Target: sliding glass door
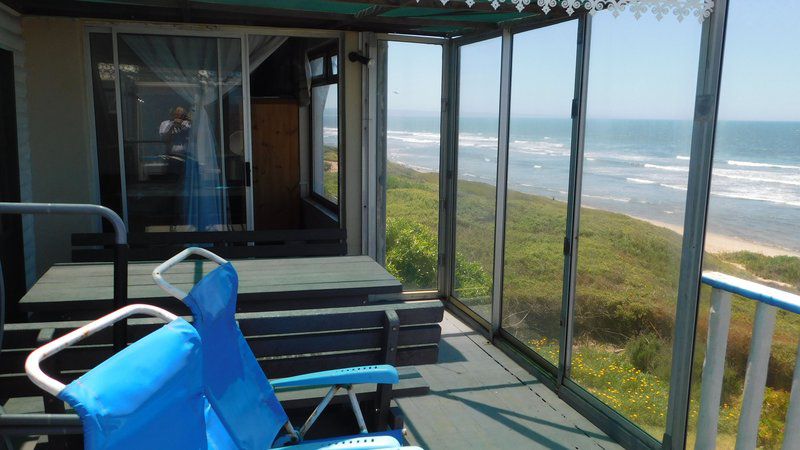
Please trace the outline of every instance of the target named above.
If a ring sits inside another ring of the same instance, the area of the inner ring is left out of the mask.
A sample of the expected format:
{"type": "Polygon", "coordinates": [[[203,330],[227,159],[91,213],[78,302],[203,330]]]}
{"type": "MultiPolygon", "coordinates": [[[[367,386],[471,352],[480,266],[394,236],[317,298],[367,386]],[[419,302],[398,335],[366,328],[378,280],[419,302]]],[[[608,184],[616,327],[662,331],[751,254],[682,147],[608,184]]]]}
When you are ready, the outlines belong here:
{"type": "Polygon", "coordinates": [[[117,34],[122,120],[122,137],[128,219],[130,231],[211,231],[244,229],[246,218],[244,203],[245,193],[243,152],[234,152],[230,145],[230,136],[243,131],[241,60],[240,40],[200,37],[117,34]]]}
{"type": "Polygon", "coordinates": [[[242,138],[245,127],[245,96],[242,75],[242,42],[240,38],[176,36],[99,31],[90,31],[89,37],[100,189],[103,204],[114,208],[125,217],[131,232],[244,230],[248,227],[246,147],[242,138]]]}

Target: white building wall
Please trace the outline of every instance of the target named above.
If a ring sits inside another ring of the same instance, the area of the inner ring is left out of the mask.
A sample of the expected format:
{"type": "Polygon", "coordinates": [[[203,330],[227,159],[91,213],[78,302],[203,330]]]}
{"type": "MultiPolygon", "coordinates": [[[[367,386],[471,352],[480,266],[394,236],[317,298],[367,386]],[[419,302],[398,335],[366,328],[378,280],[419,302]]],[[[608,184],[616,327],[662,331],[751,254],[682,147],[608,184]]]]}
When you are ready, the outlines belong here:
{"type": "MultiPolygon", "coordinates": [[[[25,68],[25,45],[23,37],[20,17],[18,13],[0,3],[0,48],[12,51],[14,55],[14,72],[16,96],[18,154],[20,177],[20,193],[21,201],[28,202],[33,200],[31,178],[31,158],[27,94],[27,76],[25,68]]],[[[26,277],[26,283],[29,288],[37,278],[36,270],[34,220],[33,216],[24,216],[22,220],[26,277]]]]}
{"type": "MultiPolygon", "coordinates": [[[[30,132],[30,163],[33,200],[37,202],[80,203],[96,203],[97,182],[91,136],[92,131],[88,104],[84,24],[80,19],[24,16],[22,20],[22,31],[26,46],[26,62],[30,132]]],[[[70,238],[73,233],[97,231],[99,222],[96,216],[37,216],[35,225],[36,241],[36,269],[40,275],[55,263],[70,262],[70,238]]]]}

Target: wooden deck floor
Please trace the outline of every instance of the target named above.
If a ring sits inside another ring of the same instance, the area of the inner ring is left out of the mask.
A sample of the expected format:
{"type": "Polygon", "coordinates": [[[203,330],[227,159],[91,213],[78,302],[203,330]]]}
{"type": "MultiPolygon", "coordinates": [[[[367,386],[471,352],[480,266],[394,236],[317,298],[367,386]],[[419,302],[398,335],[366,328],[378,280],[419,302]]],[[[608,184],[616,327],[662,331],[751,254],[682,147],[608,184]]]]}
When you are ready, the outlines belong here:
{"type": "Polygon", "coordinates": [[[431,393],[427,396],[397,399],[405,417],[409,443],[431,450],[458,449],[617,449],[622,448],[586,419],[557,397],[555,393],[542,384],[533,376],[492,345],[482,336],[450,314],[445,314],[438,365],[418,366],[418,370],[430,384],[431,393]]]}

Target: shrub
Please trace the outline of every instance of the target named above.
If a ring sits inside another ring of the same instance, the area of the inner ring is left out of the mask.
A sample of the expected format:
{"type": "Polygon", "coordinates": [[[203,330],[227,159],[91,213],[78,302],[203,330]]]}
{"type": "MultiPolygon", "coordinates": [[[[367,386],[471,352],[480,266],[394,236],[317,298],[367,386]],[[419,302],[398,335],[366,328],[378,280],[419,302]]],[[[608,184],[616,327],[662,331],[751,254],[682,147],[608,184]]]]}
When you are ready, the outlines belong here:
{"type": "MultiPolygon", "coordinates": [[[[407,219],[396,219],[388,218],[386,226],[386,269],[403,283],[405,289],[430,289],[437,285],[438,242],[435,233],[424,225],[407,219]]],[[[459,282],[458,289],[474,298],[488,295],[491,289],[491,278],[479,264],[467,260],[460,255],[456,255],[456,278],[459,282]]]]}

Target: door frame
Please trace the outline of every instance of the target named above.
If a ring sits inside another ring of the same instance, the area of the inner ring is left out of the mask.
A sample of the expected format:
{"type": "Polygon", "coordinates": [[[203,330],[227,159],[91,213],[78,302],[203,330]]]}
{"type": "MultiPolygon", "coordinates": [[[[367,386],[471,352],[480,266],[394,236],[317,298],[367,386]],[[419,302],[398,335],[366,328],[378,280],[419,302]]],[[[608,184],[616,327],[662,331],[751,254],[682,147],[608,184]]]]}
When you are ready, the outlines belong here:
{"type": "Polygon", "coordinates": [[[366,216],[369,223],[374,225],[375,244],[373,257],[380,263],[385,265],[386,244],[386,227],[387,153],[385,144],[378,144],[379,137],[386,135],[387,121],[385,115],[388,111],[385,107],[387,103],[388,85],[385,81],[389,55],[388,43],[397,42],[424,45],[439,45],[441,49],[441,89],[439,138],[439,196],[437,228],[437,285],[434,289],[424,290],[404,291],[400,296],[405,300],[443,298],[447,297],[448,259],[448,245],[445,238],[449,220],[446,200],[450,195],[448,171],[450,166],[449,151],[450,144],[448,127],[452,122],[449,117],[451,106],[450,77],[450,40],[445,38],[379,33],[374,33],[371,48],[375,50],[369,56],[379,61],[374,66],[374,75],[370,74],[370,86],[374,86],[375,100],[369,99],[367,117],[374,118],[370,123],[375,125],[375,130],[371,132],[375,139],[365,139],[366,162],[371,166],[364,171],[365,183],[369,183],[369,177],[374,176],[376,181],[368,190],[374,189],[376,193],[369,201],[366,216]]]}
{"type": "MultiPolygon", "coordinates": [[[[0,191],[0,201],[21,202],[21,183],[18,126],[15,80],[15,65],[16,55],[15,51],[0,47],[0,72],[4,78],[0,89],[9,95],[2,103],[2,120],[8,121],[6,129],[7,133],[8,147],[1,143],[4,148],[4,155],[0,155],[0,169],[7,171],[0,179],[0,188],[8,188],[7,192],[0,191]]],[[[5,259],[7,264],[0,264],[0,300],[5,304],[0,304],[0,320],[9,314],[15,318],[19,318],[16,309],[16,304],[26,291],[26,278],[25,247],[22,216],[16,215],[4,215],[1,219],[8,232],[10,243],[14,248],[10,249],[4,246],[0,259],[5,259]]]]}

